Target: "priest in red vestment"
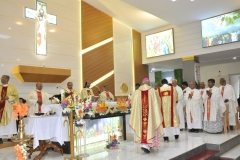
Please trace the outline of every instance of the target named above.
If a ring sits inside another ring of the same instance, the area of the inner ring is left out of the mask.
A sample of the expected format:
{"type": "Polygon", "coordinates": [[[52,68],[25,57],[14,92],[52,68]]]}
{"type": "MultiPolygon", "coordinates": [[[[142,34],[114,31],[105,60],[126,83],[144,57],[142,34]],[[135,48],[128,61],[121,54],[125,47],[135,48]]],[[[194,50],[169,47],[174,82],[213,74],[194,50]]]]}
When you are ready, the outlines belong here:
{"type": "Polygon", "coordinates": [[[148,78],[144,78],[141,86],[135,92],[132,99],[132,110],[129,124],[130,126],[135,132],[137,142],[141,144],[141,149],[146,153],[150,153],[150,148],[155,147],[159,147],[159,137],[164,135],[162,125],[163,120],[161,111],[160,100],[155,90],[156,89],[151,88],[150,86],[150,82],[148,78]]]}

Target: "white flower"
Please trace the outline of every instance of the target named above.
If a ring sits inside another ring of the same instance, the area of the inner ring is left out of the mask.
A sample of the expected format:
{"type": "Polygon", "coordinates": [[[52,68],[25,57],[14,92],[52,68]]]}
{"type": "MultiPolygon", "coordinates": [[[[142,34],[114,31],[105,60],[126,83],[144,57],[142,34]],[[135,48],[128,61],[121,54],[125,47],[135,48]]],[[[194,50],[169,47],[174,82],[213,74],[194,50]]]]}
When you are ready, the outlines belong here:
{"type": "Polygon", "coordinates": [[[63,111],[63,113],[70,113],[71,111],[71,109],[69,108],[64,108],[63,111]]]}
{"type": "Polygon", "coordinates": [[[77,121],[77,124],[81,124],[81,125],[85,124],[85,122],[82,118],[80,121],[77,121]]]}

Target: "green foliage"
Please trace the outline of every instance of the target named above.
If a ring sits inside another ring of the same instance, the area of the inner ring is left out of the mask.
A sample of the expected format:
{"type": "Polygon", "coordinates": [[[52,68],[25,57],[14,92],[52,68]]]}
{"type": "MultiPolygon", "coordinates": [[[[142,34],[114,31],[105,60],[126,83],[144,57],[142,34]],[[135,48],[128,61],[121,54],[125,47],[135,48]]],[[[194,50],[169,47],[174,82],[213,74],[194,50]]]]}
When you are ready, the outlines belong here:
{"type": "Polygon", "coordinates": [[[162,72],[160,71],[156,72],[155,73],[155,83],[157,83],[161,84],[162,76],[162,72]]]}
{"type": "Polygon", "coordinates": [[[183,69],[175,69],[174,72],[174,76],[177,81],[178,86],[180,86],[180,88],[183,81],[182,70],[183,69]]]}
{"type": "Polygon", "coordinates": [[[221,20],[226,22],[226,25],[230,25],[235,23],[236,21],[240,19],[240,11],[239,11],[235,13],[234,12],[234,16],[224,16],[226,17],[222,18],[223,19],[221,20]]]}

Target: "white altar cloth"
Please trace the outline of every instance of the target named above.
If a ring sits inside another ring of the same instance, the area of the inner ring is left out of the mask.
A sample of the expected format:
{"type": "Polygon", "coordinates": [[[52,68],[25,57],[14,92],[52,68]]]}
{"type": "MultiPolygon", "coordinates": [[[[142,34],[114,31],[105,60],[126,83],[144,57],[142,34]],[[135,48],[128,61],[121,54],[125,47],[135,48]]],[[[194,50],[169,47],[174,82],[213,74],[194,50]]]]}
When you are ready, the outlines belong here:
{"type": "Polygon", "coordinates": [[[52,115],[54,116],[38,117],[32,117],[24,118],[25,127],[25,131],[26,135],[34,135],[33,146],[34,150],[39,144],[39,140],[46,140],[55,141],[60,143],[60,145],[63,145],[64,141],[63,128],[63,118],[64,117],[60,116],[52,115]]]}

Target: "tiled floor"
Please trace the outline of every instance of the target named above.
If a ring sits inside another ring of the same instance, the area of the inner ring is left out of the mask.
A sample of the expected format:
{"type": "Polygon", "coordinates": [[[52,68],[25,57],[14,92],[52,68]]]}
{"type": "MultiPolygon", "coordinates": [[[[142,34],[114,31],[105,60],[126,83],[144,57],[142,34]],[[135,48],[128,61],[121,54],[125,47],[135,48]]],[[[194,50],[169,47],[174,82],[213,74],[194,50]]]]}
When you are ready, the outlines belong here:
{"type": "MultiPolygon", "coordinates": [[[[239,130],[237,131],[233,131],[227,134],[210,134],[201,132],[199,133],[189,133],[185,131],[181,131],[180,139],[177,141],[174,140],[174,137],[171,137],[169,143],[164,143],[162,139],[160,148],[152,150],[151,154],[144,154],[140,148],[140,146],[132,141],[125,141],[120,143],[119,149],[113,150],[105,150],[98,153],[83,159],[86,160],[166,160],[177,156],[205,143],[209,143],[218,144],[222,143],[233,137],[238,135],[240,132],[239,130]]],[[[0,149],[0,160],[16,160],[15,154],[12,147],[8,147],[10,148],[0,149]]],[[[62,156],[50,150],[47,154],[42,160],[62,160],[69,155],[62,156]]],[[[39,153],[33,153],[32,160],[37,154],[39,153]]]]}

